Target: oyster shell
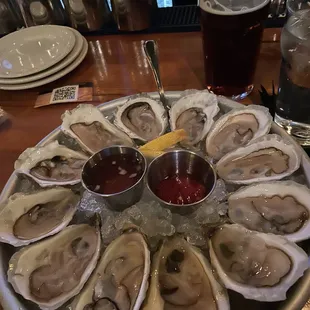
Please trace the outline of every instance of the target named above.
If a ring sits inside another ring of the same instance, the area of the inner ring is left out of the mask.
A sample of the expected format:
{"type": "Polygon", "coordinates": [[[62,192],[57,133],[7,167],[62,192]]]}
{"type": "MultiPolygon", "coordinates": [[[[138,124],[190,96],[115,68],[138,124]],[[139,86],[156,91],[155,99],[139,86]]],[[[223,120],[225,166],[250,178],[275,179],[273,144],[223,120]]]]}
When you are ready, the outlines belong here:
{"type": "Polygon", "coordinates": [[[243,184],[281,179],[291,174],[299,168],[301,159],[301,155],[294,145],[284,139],[280,136],[275,134],[267,135],[253,141],[245,147],[242,147],[225,155],[216,165],[216,169],[219,177],[230,183],[243,184]]]}
{"type": "Polygon", "coordinates": [[[215,122],[208,135],[206,141],[206,151],[209,156],[216,160],[218,160],[226,154],[268,133],[272,123],[272,118],[267,108],[261,106],[254,105],[247,107],[234,109],[222,116],[215,122]]]}
{"type": "Polygon", "coordinates": [[[175,310],[179,309],[194,310],[206,309],[215,310],[222,310],[230,308],[226,289],[220,285],[215,276],[209,263],[199,250],[192,246],[182,238],[175,237],[172,239],[166,240],[160,249],[155,255],[153,261],[151,284],[149,290],[147,299],[143,310],[175,310]]]}
{"type": "Polygon", "coordinates": [[[132,138],[141,140],[146,142],[154,139],[161,135],[165,132],[168,123],[167,118],[167,114],[161,102],[151,98],[148,96],[143,94],[141,95],[135,96],[129,99],[125,104],[118,108],[115,118],[114,122],[116,126],[126,133],[132,138]]]}
{"type": "Polygon", "coordinates": [[[100,251],[100,233],[98,229],[85,224],[69,226],[57,235],[29,246],[25,247],[13,255],[9,262],[8,279],[17,293],[21,294],[24,298],[36,303],[42,309],[55,309],[61,306],[73,296],[79,293],[85,283],[95,267],[100,251]]]}
{"type": "Polygon", "coordinates": [[[290,240],[296,242],[310,238],[310,224],[309,220],[310,210],[310,190],[305,186],[292,181],[277,181],[273,182],[252,185],[240,189],[228,197],[228,213],[231,220],[236,223],[240,224],[248,229],[260,232],[283,235],[290,240]]]}
{"type": "Polygon", "coordinates": [[[184,129],[190,138],[181,143],[186,146],[193,146],[203,140],[209,131],[214,122],[213,119],[219,111],[217,96],[205,90],[203,91],[198,91],[187,93],[175,102],[172,106],[169,112],[170,116],[170,126],[172,131],[179,129],[184,129]]]}
{"type": "Polygon", "coordinates": [[[16,246],[26,245],[57,233],[69,224],[76,210],[77,205],[79,201],[79,196],[73,193],[70,189],[59,187],[51,189],[41,190],[32,194],[16,193],[8,198],[9,199],[0,205],[0,241],[16,246]]]}
{"type": "Polygon", "coordinates": [[[306,253],[294,243],[281,236],[270,234],[266,234],[250,231],[239,225],[235,224],[231,225],[225,225],[216,231],[210,240],[210,253],[212,265],[215,267],[222,281],[227,288],[235,291],[241,294],[246,298],[261,301],[279,301],[285,299],[287,290],[300,278],[308,267],[308,257],[306,253]]]}
{"type": "Polygon", "coordinates": [[[96,269],[87,284],[79,295],[73,301],[70,308],[74,310],[108,309],[135,310],[139,309],[145,297],[148,286],[148,280],[150,269],[150,254],[143,236],[137,232],[125,232],[108,246],[100,260],[96,269]]]}
{"type": "Polygon", "coordinates": [[[80,181],[82,167],[89,157],[81,152],[74,151],[58,143],[58,141],[53,141],[47,145],[40,147],[28,148],[20,155],[14,166],[17,172],[25,174],[33,179],[43,187],[55,185],[71,185],[79,183],[80,181]]]}
{"type": "Polygon", "coordinates": [[[132,146],[133,142],[128,135],[120,130],[106,119],[99,109],[92,105],[88,104],[81,104],[71,111],[66,111],[62,116],[62,123],[61,128],[63,132],[77,140],[83,149],[92,154],[97,152],[106,147],[113,145],[123,145],[132,146]]]}

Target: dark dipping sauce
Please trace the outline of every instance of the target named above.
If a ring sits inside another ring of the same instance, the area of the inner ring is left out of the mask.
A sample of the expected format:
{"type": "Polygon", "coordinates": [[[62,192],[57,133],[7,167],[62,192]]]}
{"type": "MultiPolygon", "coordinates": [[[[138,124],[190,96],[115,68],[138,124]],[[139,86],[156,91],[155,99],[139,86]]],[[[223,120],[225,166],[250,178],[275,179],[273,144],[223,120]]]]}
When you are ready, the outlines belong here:
{"type": "Polygon", "coordinates": [[[168,177],[160,182],[156,190],[156,194],[158,197],[166,202],[181,205],[194,203],[204,198],[206,194],[206,189],[204,185],[191,178],[191,175],[185,176],[178,176],[168,177]]]}
{"type": "Polygon", "coordinates": [[[143,174],[143,164],[138,158],[133,155],[127,154],[119,154],[106,157],[101,161],[90,169],[84,176],[84,180],[87,185],[88,189],[94,192],[102,194],[113,194],[121,192],[129,188],[137,183],[143,174]]]}

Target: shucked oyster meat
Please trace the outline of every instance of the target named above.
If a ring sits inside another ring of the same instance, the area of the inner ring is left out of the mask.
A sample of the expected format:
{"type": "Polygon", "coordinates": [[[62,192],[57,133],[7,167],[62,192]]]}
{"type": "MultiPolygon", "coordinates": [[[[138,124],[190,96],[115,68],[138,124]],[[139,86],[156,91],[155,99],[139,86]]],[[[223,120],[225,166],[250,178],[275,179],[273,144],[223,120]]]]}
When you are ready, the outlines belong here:
{"type": "Polygon", "coordinates": [[[216,160],[218,160],[226,154],[238,148],[247,144],[253,140],[258,138],[268,133],[270,129],[272,121],[272,117],[269,113],[267,108],[260,106],[252,106],[248,107],[234,109],[224,115],[215,122],[208,135],[206,141],[206,151],[209,156],[216,160]]]}
{"type": "Polygon", "coordinates": [[[26,149],[19,157],[14,166],[17,172],[25,174],[34,179],[39,184],[42,186],[61,185],[76,184],[80,182],[82,167],[89,157],[81,152],[74,151],[58,143],[58,141],[54,141],[44,146],[30,148],[26,149]]]}
{"type": "Polygon", "coordinates": [[[167,114],[161,102],[155,100],[144,94],[140,94],[142,95],[135,96],[131,98],[123,105],[119,107],[117,112],[115,116],[115,125],[130,136],[132,138],[138,139],[144,141],[148,141],[152,140],[156,138],[164,133],[167,127],[167,114]]]}
{"type": "Polygon", "coordinates": [[[95,153],[106,147],[113,145],[123,145],[132,146],[133,143],[129,136],[120,130],[106,119],[98,108],[89,104],[82,104],[70,111],[66,111],[62,116],[62,123],[61,130],[65,133],[77,140],[82,147],[84,149],[90,153],[95,153]]]}
{"type": "Polygon", "coordinates": [[[281,179],[291,174],[299,168],[301,155],[296,147],[278,135],[273,134],[264,136],[256,140],[244,147],[239,148],[227,154],[217,163],[216,168],[219,176],[227,182],[239,184],[248,184],[253,182],[257,182],[281,179]]]}
{"type": "Polygon", "coordinates": [[[179,129],[184,129],[187,133],[189,137],[185,142],[181,142],[184,146],[193,146],[195,145],[205,138],[214,122],[213,119],[219,111],[217,97],[207,91],[197,91],[195,92],[185,93],[181,98],[174,102],[169,113],[170,115],[170,126],[172,131],[179,129]]]}
{"type": "Polygon", "coordinates": [[[82,291],[73,301],[70,308],[73,310],[90,310],[94,309],[115,310],[138,310],[143,302],[148,286],[148,280],[150,268],[150,254],[143,236],[137,232],[126,232],[112,242],[106,249],[89,281],[82,291]]]}
{"type": "Polygon", "coordinates": [[[8,280],[12,285],[15,291],[20,294],[26,299],[30,300],[38,304],[41,309],[55,309],[59,307],[80,291],[95,267],[100,251],[100,233],[98,229],[85,224],[69,226],[57,235],[48,239],[26,247],[15,253],[9,261],[8,280]]]}
{"type": "Polygon", "coordinates": [[[283,237],[270,234],[259,233],[250,231],[236,224],[231,225],[225,225],[217,230],[211,238],[210,243],[210,254],[212,263],[226,287],[240,293],[246,298],[261,301],[279,301],[285,299],[287,290],[300,278],[308,267],[308,257],[306,253],[294,243],[289,241],[283,237]]]}
{"type": "Polygon", "coordinates": [[[203,309],[218,310],[229,309],[229,302],[226,290],[217,281],[214,276],[211,266],[199,250],[192,246],[183,239],[175,236],[173,239],[165,240],[161,248],[155,255],[153,261],[151,281],[147,299],[143,310],[179,310],[183,309],[190,310],[199,310],[203,309]]]}
{"type": "Polygon", "coordinates": [[[261,232],[283,235],[290,240],[296,242],[310,238],[310,225],[309,221],[310,209],[310,191],[306,186],[290,181],[273,182],[263,183],[242,188],[233,194],[228,199],[229,206],[228,211],[230,219],[234,222],[240,224],[249,229],[261,232]]]}
{"type": "Polygon", "coordinates": [[[77,205],[79,201],[79,196],[75,194],[69,189],[60,187],[49,189],[44,189],[31,194],[17,193],[13,195],[6,201],[0,205],[0,241],[16,246],[26,245],[51,235],[55,234],[69,224],[76,210],[77,205]]]}

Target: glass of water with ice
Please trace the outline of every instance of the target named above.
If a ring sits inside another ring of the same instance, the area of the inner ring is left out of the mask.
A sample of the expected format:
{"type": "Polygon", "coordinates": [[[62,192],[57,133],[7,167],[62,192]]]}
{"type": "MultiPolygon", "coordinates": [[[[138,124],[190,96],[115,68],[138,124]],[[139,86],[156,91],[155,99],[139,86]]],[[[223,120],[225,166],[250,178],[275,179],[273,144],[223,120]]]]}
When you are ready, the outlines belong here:
{"type": "Polygon", "coordinates": [[[288,20],[282,31],[281,40],[281,46],[282,60],[279,83],[279,92],[276,104],[276,109],[275,122],[286,130],[290,134],[297,139],[300,144],[304,146],[310,146],[310,6],[309,2],[302,0],[288,0],[287,4],[289,16],[288,20]]]}

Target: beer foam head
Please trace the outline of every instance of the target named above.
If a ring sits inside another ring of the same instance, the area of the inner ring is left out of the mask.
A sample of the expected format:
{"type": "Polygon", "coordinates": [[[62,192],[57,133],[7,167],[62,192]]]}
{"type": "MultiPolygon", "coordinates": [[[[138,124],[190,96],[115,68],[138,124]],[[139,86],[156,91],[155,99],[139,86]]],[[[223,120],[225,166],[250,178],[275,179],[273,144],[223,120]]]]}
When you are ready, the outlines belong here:
{"type": "Polygon", "coordinates": [[[198,0],[200,8],[205,11],[211,13],[221,15],[236,15],[249,13],[260,9],[266,5],[271,1],[269,0],[198,0]]]}

